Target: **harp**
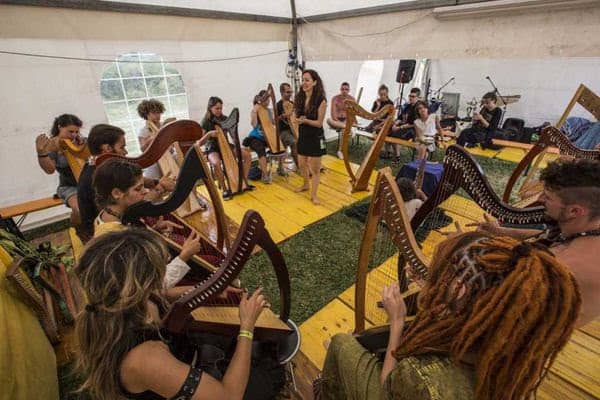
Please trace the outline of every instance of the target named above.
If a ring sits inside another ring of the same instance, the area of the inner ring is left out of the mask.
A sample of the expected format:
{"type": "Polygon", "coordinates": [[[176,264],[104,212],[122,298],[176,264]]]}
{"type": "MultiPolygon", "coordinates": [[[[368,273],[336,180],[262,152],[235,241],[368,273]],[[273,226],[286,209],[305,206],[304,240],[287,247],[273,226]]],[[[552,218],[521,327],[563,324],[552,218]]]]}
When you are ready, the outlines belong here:
{"type": "Polygon", "coordinates": [[[415,189],[417,190],[421,190],[423,185],[425,173],[425,169],[427,161],[427,160],[428,159],[424,158],[420,160],[418,168],[416,172],[415,181],[414,180],[415,189]]]}
{"type": "Polygon", "coordinates": [[[217,236],[215,240],[211,240],[198,229],[202,238],[202,246],[205,253],[194,259],[200,264],[208,269],[212,269],[205,261],[213,257],[222,258],[223,253],[230,247],[230,241],[224,209],[217,189],[210,175],[208,166],[202,155],[199,145],[195,144],[188,151],[185,157],[174,189],[167,198],[159,202],[144,201],[131,206],[125,212],[122,221],[127,224],[137,224],[141,222],[150,225],[158,218],[162,217],[184,226],[183,230],[174,232],[173,236],[164,238],[173,250],[179,252],[184,241],[191,231],[192,227],[183,219],[173,214],[190,196],[190,192],[194,191],[198,180],[204,181],[214,208],[215,221],[217,229],[217,236]],[[204,255],[211,257],[200,257],[204,255]]]}
{"type": "Polygon", "coordinates": [[[453,145],[447,149],[443,162],[444,172],[435,190],[417,212],[411,221],[412,227],[419,242],[430,240],[437,242],[440,238],[440,229],[454,221],[462,224],[482,220],[483,213],[487,212],[503,223],[518,225],[540,224],[545,221],[544,207],[519,208],[503,203],[493,190],[480,167],[469,153],[459,146],[453,145]],[[457,194],[460,188],[467,196],[457,194]]]}
{"type": "Polygon", "coordinates": [[[581,83],[556,125],[544,129],[538,141],[519,163],[511,175],[503,195],[503,201],[509,202],[511,194],[518,182],[520,177],[525,175],[518,189],[518,193],[521,200],[517,204],[521,206],[529,205],[536,202],[541,191],[541,186],[535,178],[549,149],[553,147],[559,149],[559,154],[577,158],[600,160],[600,150],[585,150],[575,147],[560,130],[574,107],[577,103],[594,116],[596,120],[600,120],[600,97],[581,83]]]}
{"type": "Polygon", "coordinates": [[[371,113],[362,108],[359,104],[351,100],[344,100],[347,115],[346,124],[342,134],[342,142],[341,146],[343,154],[344,162],[345,167],[351,180],[352,188],[352,192],[363,191],[368,190],[369,179],[377,161],[382,147],[392,125],[394,117],[393,112],[394,108],[390,104],[384,107],[376,113],[371,113]],[[352,169],[349,159],[349,143],[351,135],[351,130],[357,121],[357,117],[361,117],[371,121],[376,120],[384,120],[376,134],[373,142],[369,150],[362,161],[356,173],[352,169]]]}
{"type": "Polygon", "coordinates": [[[379,303],[382,287],[398,280],[408,311],[415,311],[416,297],[428,275],[428,261],[421,251],[413,234],[403,201],[390,168],[385,168],[379,171],[372,197],[360,247],[355,290],[355,333],[360,334],[369,326],[379,326],[387,323],[387,315],[379,303]]]}
{"type": "Polygon", "coordinates": [[[68,139],[61,139],[59,143],[60,147],[64,154],[66,158],[70,168],[77,182],[78,181],[85,162],[89,159],[91,155],[88,147],[86,143],[80,144],[75,144],[72,140],[68,139]]]}
{"type": "MultiPolygon", "coordinates": [[[[180,171],[180,166],[176,161],[170,151],[174,143],[178,143],[177,151],[188,150],[194,142],[202,137],[203,131],[199,124],[194,121],[188,120],[179,120],[166,125],[155,135],[153,140],[147,149],[139,157],[123,157],[112,153],[99,155],[95,162],[98,167],[106,160],[113,157],[118,157],[139,165],[142,168],[147,168],[162,159],[168,160],[162,164],[169,166],[172,176],[176,178],[180,171]]],[[[202,209],[194,193],[181,204],[176,213],[181,217],[186,217],[202,209]]],[[[160,169],[165,174],[166,169],[160,169]]]]}
{"type": "MultiPolygon", "coordinates": [[[[163,176],[169,174],[176,177],[179,172],[179,166],[177,160],[183,159],[183,153],[177,142],[173,142],[171,146],[161,155],[157,162],[163,176]]],[[[147,126],[154,138],[156,138],[162,128],[175,120],[173,119],[167,119],[163,125],[164,126],[158,126],[151,121],[147,120],[147,126]]]]}
{"type": "Polygon", "coordinates": [[[257,116],[259,121],[260,121],[267,144],[272,154],[279,154],[285,151],[285,149],[279,137],[278,124],[275,123],[278,119],[275,94],[274,89],[270,83],[267,88],[267,91],[264,96],[260,100],[261,103],[271,98],[272,108],[272,118],[268,109],[261,105],[258,109],[257,116]]]}
{"type": "Polygon", "coordinates": [[[196,331],[200,331],[231,336],[237,335],[239,331],[239,320],[237,307],[240,299],[231,296],[226,299],[217,299],[218,295],[224,291],[237,277],[250,257],[255,246],[260,246],[267,254],[273,266],[279,288],[280,314],[276,316],[269,308],[263,311],[256,324],[254,332],[255,336],[258,340],[278,341],[292,334],[293,330],[288,323],[291,303],[289,275],[282,255],[265,228],[263,219],[257,212],[249,210],[245,215],[238,234],[231,248],[226,257],[209,277],[184,294],[173,303],[164,320],[164,325],[171,332],[179,334],[196,331]]]}
{"type": "Polygon", "coordinates": [[[233,194],[242,192],[247,187],[247,183],[243,174],[242,156],[240,142],[238,132],[239,110],[235,107],[225,121],[216,122],[215,129],[217,137],[217,141],[219,148],[224,169],[230,190],[233,194]],[[233,139],[235,154],[231,147],[226,135],[227,133],[233,139]]]}
{"type": "Polygon", "coordinates": [[[288,115],[289,123],[290,128],[294,137],[297,143],[299,135],[299,125],[297,119],[293,102],[289,101],[284,101],[283,106],[284,112],[288,115]]]}

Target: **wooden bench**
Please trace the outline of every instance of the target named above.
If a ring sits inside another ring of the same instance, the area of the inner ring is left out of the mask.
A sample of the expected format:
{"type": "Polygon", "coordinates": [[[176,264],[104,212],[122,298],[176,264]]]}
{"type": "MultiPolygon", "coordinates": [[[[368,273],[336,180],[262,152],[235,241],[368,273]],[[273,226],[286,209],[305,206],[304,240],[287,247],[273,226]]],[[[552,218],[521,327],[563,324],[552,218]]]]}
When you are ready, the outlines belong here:
{"type": "MultiPolygon", "coordinates": [[[[497,139],[493,139],[493,143],[500,146],[505,147],[520,149],[526,152],[530,151],[534,146],[535,144],[522,143],[520,142],[505,140],[497,139]]],[[[559,154],[559,150],[555,147],[551,147],[546,151],[553,154],[559,154]]]]}
{"type": "Polygon", "coordinates": [[[22,237],[23,236],[19,228],[22,224],[29,213],[43,210],[57,206],[62,205],[63,203],[62,199],[53,196],[51,197],[43,198],[5,207],[0,208],[0,227],[5,229],[12,233],[22,237]],[[15,222],[14,217],[18,216],[21,217],[15,222]]]}

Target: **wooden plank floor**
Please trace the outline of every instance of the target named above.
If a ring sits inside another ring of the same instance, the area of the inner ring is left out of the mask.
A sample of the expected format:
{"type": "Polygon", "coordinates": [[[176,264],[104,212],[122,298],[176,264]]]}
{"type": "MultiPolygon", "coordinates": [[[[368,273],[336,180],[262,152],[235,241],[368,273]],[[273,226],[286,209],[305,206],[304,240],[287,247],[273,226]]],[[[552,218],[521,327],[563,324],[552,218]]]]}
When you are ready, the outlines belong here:
{"type": "MultiPolygon", "coordinates": [[[[266,226],[275,242],[279,243],[302,231],[305,227],[326,218],[342,208],[366,197],[371,193],[367,191],[352,193],[349,179],[342,160],[332,156],[327,155],[321,158],[325,170],[320,176],[320,182],[318,193],[321,205],[314,205],[311,201],[308,192],[298,193],[294,190],[302,185],[302,179],[298,174],[291,172],[286,178],[273,173],[273,179],[271,184],[266,184],[261,181],[253,181],[252,184],[256,186],[255,190],[235,195],[232,200],[223,202],[226,214],[231,221],[232,231],[240,224],[246,211],[252,209],[260,213],[266,222],[266,226]]],[[[194,226],[203,230],[207,222],[211,221],[211,210],[206,212],[194,214],[194,226]]],[[[200,187],[199,192],[206,197],[205,188],[200,187]]],[[[371,177],[372,184],[377,174],[373,173],[371,177]]],[[[215,236],[215,232],[209,231],[210,235],[215,236]]]]}
{"type": "MultiPolygon", "coordinates": [[[[546,400],[555,399],[600,399],[600,318],[575,331],[569,342],[558,356],[550,371],[540,386],[538,392],[538,398],[546,400]]],[[[352,285],[300,326],[303,341],[301,347],[302,356],[310,361],[311,367],[322,368],[327,344],[332,336],[338,333],[347,333],[353,330],[354,316],[354,298],[355,286],[352,285]]],[[[464,226],[466,223],[481,219],[481,209],[469,199],[453,197],[442,205],[448,215],[457,220],[464,226]]],[[[389,267],[389,263],[394,263],[394,256],[370,272],[367,282],[368,299],[371,303],[381,289],[381,283],[391,281],[390,277],[380,275],[395,269],[389,267]]],[[[423,244],[423,251],[426,256],[431,257],[435,245],[446,236],[432,230],[423,244]]],[[[377,325],[384,322],[381,313],[374,313],[372,317],[377,325]]],[[[312,399],[312,392],[301,392],[301,398],[312,399]]],[[[455,227],[451,225],[440,231],[453,231],[455,227]]],[[[367,320],[367,326],[371,326],[367,320]]]]}

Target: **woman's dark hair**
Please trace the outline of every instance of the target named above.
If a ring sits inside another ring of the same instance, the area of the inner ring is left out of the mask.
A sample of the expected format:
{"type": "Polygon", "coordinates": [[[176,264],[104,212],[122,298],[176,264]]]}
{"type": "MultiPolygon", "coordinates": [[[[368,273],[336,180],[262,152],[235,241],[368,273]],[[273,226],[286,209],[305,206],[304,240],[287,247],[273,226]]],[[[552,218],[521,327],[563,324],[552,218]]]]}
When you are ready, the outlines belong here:
{"type": "Polygon", "coordinates": [[[113,147],[120,138],[126,134],[121,128],[107,124],[97,124],[90,131],[87,142],[91,155],[98,155],[102,153],[102,146],[106,144],[113,147]]]}
{"type": "Polygon", "coordinates": [[[405,177],[397,178],[398,187],[402,198],[404,202],[407,202],[417,198],[416,188],[414,182],[410,179],[405,177]]]}
{"type": "Polygon", "coordinates": [[[418,117],[418,109],[420,106],[424,107],[429,113],[429,108],[427,103],[425,101],[419,100],[415,103],[414,108],[414,109],[417,114],[418,117]]]}
{"type": "Polygon", "coordinates": [[[310,69],[305,69],[302,74],[309,74],[316,84],[313,88],[308,109],[305,110],[306,94],[303,89],[299,91],[295,98],[295,107],[297,115],[313,116],[317,114],[317,110],[321,103],[321,102],[326,101],[326,96],[324,87],[321,79],[318,73],[314,70],[310,69]]]}
{"type": "Polygon", "coordinates": [[[418,98],[421,94],[421,92],[420,88],[416,87],[415,87],[410,90],[411,95],[412,94],[416,94],[418,98]]]}
{"type": "Polygon", "coordinates": [[[152,112],[161,114],[165,112],[165,108],[162,102],[155,99],[151,99],[147,100],[144,100],[139,104],[137,109],[139,116],[145,120],[147,120],[149,112],[152,112]]]}
{"type": "Polygon", "coordinates": [[[211,111],[211,108],[218,104],[223,104],[223,103],[222,99],[216,96],[210,96],[208,100],[207,107],[207,111],[206,111],[204,119],[208,121],[212,120],[214,116],[211,111]]]}
{"type": "Polygon", "coordinates": [[[261,90],[260,90],[258,94],[254,97],[253,101],[253,105],[254,105],[258,104],[265,95],[267,92],[267,90],[263,90],[265,89],[261,90]]]}
{"type": "Polygon", "coordinates": [[[483,95],[482,99],[488,99],[494,102],[497,102],[497,97],[495,93],[493,92],[488,92],[483,95]]]}
{"type": "Polygon", "coordinates": [[[116,188],[124,192],[131,188],[142,176],[142,170],[138,165],[119,158],[113,158],[108,160],[96,169],[93,178],[93,186],[96,196],[96,203],[99,208],[103,208],[110,204],[114,204],[114,200],[112,196],[112,190],[116,188]]]}
{"type": "Polygon", "coordinates": [[[389,92],[389,88],[384,84],[381,84],[378,89],[378,92],[382,90],[385,90],[389,92]]]}
{"type": "Polygon", "coordinates": [[[63,114],[57,117],[56,117],[53,123],[50,133],[51,137],[56,137],[59,133],[60,128],[72,125],[79,127],[81,127],[83,123],[77,116],[70,114],[63,114]]]}

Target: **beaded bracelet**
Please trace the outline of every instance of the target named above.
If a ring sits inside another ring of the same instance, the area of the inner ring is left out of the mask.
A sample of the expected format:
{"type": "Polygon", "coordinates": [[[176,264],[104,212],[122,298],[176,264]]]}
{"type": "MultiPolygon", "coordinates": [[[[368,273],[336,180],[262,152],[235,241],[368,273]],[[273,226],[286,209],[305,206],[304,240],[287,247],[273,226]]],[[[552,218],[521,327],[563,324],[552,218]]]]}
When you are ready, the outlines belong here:
{"type": "Polygon", "coordinates": [[[239,335],[238,333],[238,338],[245,337],[243,338],[248,338],[249,340],[253,340],[253,333],[250,331],[244,330],[240,330],[239,335]]]}

